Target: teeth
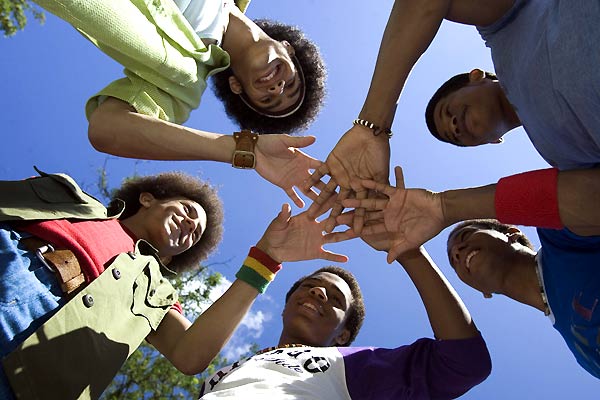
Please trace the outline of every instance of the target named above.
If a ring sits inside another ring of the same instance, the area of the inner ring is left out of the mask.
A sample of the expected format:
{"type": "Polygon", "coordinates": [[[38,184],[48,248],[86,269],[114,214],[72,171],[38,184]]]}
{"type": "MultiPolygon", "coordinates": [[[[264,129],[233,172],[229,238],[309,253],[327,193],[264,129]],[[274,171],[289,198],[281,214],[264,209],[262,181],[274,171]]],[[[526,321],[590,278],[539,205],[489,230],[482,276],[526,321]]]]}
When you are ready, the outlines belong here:
{"type": "Polygon", "coordinates": [[[309,308],[317,312],[318,311],[316,307],[312,304],[308,303],[304,303],[301,305],[307,308],[309,308]]]}
{"type": "Polygon", "coordinates": [[[277,67],[268,75],[259,79],[260,82],[264,82],[268,81],[273,78],[278,70],[278,67],[277,67]]]}
{"type": "Polygon", "coordinates": [[[476,255],[479,251],[477,250],[475,251],[473,251],[467,255],[465,265],[466,263],[466,268],[470,270],[470,261],[474,255],[476,255]]]}

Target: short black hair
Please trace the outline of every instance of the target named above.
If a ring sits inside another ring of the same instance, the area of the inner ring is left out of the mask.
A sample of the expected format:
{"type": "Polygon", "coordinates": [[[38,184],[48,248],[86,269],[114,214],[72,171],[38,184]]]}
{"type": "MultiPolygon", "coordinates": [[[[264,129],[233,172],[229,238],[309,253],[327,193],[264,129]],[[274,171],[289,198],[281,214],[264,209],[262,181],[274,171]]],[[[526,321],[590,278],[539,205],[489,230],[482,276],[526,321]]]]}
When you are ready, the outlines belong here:
{"type": "Polygon", "coordinates": [[[351,272],[343,268],[336,266],[326,266],[308,275],[302,277],[296,281],[288,291],[285,298],[285,302],[287,303],[289,298],[292,294],[301,284],[305,280],[321,272],[327,272],[336,275],[345,281],[348,285],[351,291],[353,298],[352,305],[351,303],[345,326],[350,332],[350,336],[346,343],[339,345],[342,346],[349,346],[355,339],[363,323],[365,316],[365,308],[364,301],[361,290],[356,279],[351,272]]]}
{"type": "MultiPolygon", "coordinates": [[[[434,110],[439,101],[448,95],[468,85],[470,81],[469,77],[470,73],[461,73],[452,77],[439,87],[428,102],[425,112],[425,118],[427,126],[431,134],[440,141],[463,147],[462,145],[450,142],[440,136],[435,124],[434,117],[434,110]]],[[[497,76],[493,72],[484,71],[484,78],[492,80],[497,80],[497,76]]]]}
{"type": "Polygon", "coordinates": [[[179,272],[199,267],[199,263],[207,258],[209,254],[213,251],[221,240],[223,228],[223,210],[222,203],[215,188],[206,182],[182,172],[166,172],[155,175],[147,176],[136,176],[125,179],[121,187],[113,191],[110,199],[113,203],[117,198],[125,202],[125,208],[119,219],[125,219],[137,213],[141,206],[139,199],[140,194],[144,192],[150,193],[157,199],[163,200],[178,197],[184,197],[198,203],[205,210],[207,217],[206,229],[197,243],[183,253],[173,256],[169,264],[170,269],[179,272]]]}
{"type": "Polygon", "coordinates": [[[231,120],[243,129],[249,129],[261,134],[290,133],[306,130],[315,119],[324,103],[325,93],[326,69],[319,50],[315,43],[308,39],[301,30],[297,27],[266,19],[258,19],[253,21],[271,38],[279,41],[286,40],[295,49],[295,56],[303,72],[305,84],[305,98],[298,110],[289,116],[281,118],[271,118],[257,113],[251,109],[241,100],[239,95],[232,92],[229,85],[229,77],[233,75],[231,68],[216,74],[212,78],[212,85],[215,96],[223,102],[227,114],[231,120]]]}
{"type": "MultiPolygon", "coordinates": [[[[494,219],[474,219],[470,220],[467,220],[460,223],[455,226],[450,233],[447,240],[448,241],[453,234],[459,230],[465,227],[472,226],[482,229],[486,229],[493,230],[497,231],[503,234],[509,234],[511,229],[518,229],[516,226],[502,223],[494,219]]],[[[534,247],[530,240],[524,235],[520,235],[516,242],[534,250],[534,247]]]]}

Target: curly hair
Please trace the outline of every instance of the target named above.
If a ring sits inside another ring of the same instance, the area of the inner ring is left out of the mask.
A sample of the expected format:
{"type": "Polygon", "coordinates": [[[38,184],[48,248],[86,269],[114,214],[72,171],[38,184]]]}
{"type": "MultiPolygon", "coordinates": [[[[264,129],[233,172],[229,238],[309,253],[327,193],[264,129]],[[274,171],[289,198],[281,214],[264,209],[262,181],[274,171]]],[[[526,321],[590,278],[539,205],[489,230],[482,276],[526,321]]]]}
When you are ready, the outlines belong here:
{"type": "Polygon", "coordinates": [[[327,73],[319,50],[315,43],[308,39],[298,27],[283,24],[275,21],[264,19],[253,20],[270,38],[280,41],[285,40],[295,49],[295,56],[304,75],[305,93],[304,101],[298,110],[291,115],[283,118],[271,118],[258,114],[247,106],[238,95],[232,92],[229,85],[229,77],[233,75],[231,68],[212,76],[212,85],[214,93],[223,103],[227,114],[231,120],[243,129],[249,129],[263,134],[284,133],[291,133],[306,130],[315,119],[323,104],[326,92],[325,85],[327,73]]]}
{"type": "MultiPolygon", "coordinates": [[[[448,95],[468,85],[470,81],[469,73],[462,73],[454,76],[447,80],[445,83],[440,86],[428,102],[425,113],[425,118],[427,126],[431,134],[440,141],[453,144],[457,146],[464,147],[463,145],[450,142],[440,136],[434,121],[434,110],[439,101],[448,95]]],[[[494,73],[485,71],[484,76],[486,79],[497,80],[497,76],[494,73]]]]}
{"type": "Polygon", "coordinates": [[[223,210],[222,203],[215,189],[211,185],[196,178],[181,172],[166,172],[155,175],[147,176],[137,176],[126,179],[120,188],[114,190],[111,196],[111,204],[115,204],[116,198],[124,201],[126,207],[118,219],[125,219],[137,213],[141,206],[139,199],[140,194],[144,192],[150,193],[157,199],[163,200],[178,197],[184,197],[196,202],[205,210],[207,217],[206,229],[197,243],[192,247],[184,252],[173,257],[168,267],[176,272],[192,269],[198,267],[200,262],[206,259],[216,247],[221,240],[223,228],[223,210]]]}
{"type": "MultiPolygon", "coordinates": [[[[511,229],[518,229],[516,226],[508,224],[504,224],[494,219],[474,219],[461,222],[454,227],[448,236],[447,242],[449,241],[453,234],[462,228],[471,226],[476,228],[494,230],[503,234],[507,234],[510,233],[511,229]]],[[[530,240],[524,235],[519,235],[517,242],[518,243],[531,249],[534,250],[534,247],[530,240]]]]}
{"type": "Polygon", "coordinates": [[[303,281],[311,277],[316,274],[323,272],[327,272],[336,275],[345,281],[350,288],[353,298],[348,314],[345,326],[350,332],[350,336],[347,342],[340,346],[348,346],[354,341],[360,330],[364,321],[366,311],[361,290],[356,279],[351,272],[340,267],[336,266],[327,266],[315,271],[309,275],[302,277],[295,282],[286,294],[285,301],[286,303],[294,291],[301,285],[303,281]]]}

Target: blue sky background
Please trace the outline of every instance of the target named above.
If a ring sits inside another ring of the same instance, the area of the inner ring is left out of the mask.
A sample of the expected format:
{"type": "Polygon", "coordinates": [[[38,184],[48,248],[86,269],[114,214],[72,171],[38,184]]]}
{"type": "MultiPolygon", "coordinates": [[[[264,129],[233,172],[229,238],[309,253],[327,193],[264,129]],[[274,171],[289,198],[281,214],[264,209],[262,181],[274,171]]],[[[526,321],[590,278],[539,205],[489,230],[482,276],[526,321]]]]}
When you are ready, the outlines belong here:
{"type": "MultiPolygon", "coordinates": [[[[207,162],[160,162],[110,158],[95,151],[88,143],[84,105],[87,98],[121,75],[122,68],[94,47],[66,23],[48,14],[46,24],[41,26],[32,19],[25,30],[14,37],[0,39],[0,72],[3,94],[0,98],[2,144],[0,148],[0,179],[20,179],[34,174],[33,164],[49,172],[67,172],[88,189],[93,192],[98,169],[107,161],[110,185],[117,186],[123,178],[135,172],[149,174],[167,170],[182,170],[209,180],[218,187],[226,209],[224,240],[209,261],[228,279],[232,279],[250,246],[256,243],[269,222],[288,198],[282,191],[262,180],[255,172],[233,169],[230,165],[207,162]]],[[[412,72],[401,99],[393,126],[392,165],[403,166],[407,186],[440,190],[493,183],[503,176],[527,170],[547,167],[520,128],[508,135],[504,144],[467,149],[451,147],[436,141],[427,133],[423,116],[426,103],[433,92],[448,76],[477,67],[493,70],[489,53],[474,28],[444,22],[438,36],[412,72]]],[[[444,232],[426,246],[465,302],[488,343],[493,362],[492,376],[465,395],[464,399],[533,399],[594,398],[599,382],[580,368],[557,332],[540,312],[498,295],[488,301],[456,278],[446,259],[444,232]]],[[[317,136],[317,142],[305,151],[318,159],[324,159],[359,111],[368,88],[380,41],[393,1],[388,0],[369,3],[352,0],[308,0],[292,1],[254,0],[247,14],[254,18],[267,17],[298,25],[320,46],[329,71],[327,103],[317,121],[307,133],[317,136]]],[[[366,298],[367,318],[355,345],[393,347],[433,335],[417,292],[400,266],[386,264],[385,255],[356,240],[327,247],[351,257],[346,266],[357,276],[366,298]]],[[[249,342],[256,342],[263,348],[277,343],[281,326],[280,317],[285,292],[298,277],[327,263],[318,261],[286,264],[266,294],[256,302],[252,316],[228,348],[230,355],[249,342]]],[[[229,134],[236,129],[227,119],[219,102],[207,91],[198,110],[194,111],[186,126],[229,134]]],[[[537,247],[539,242],[533,230],[525,229],[537,247]]]]}

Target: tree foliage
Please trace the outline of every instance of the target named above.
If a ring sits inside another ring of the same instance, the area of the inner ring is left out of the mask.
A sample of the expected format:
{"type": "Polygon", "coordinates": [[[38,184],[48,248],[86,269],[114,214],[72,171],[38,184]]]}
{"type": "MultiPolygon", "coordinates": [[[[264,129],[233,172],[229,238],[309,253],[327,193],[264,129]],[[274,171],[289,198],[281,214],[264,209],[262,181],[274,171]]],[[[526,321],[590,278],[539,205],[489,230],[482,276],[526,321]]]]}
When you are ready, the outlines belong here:
{"type": "Polygon", "coordinates": [[[19,30],[23,30],[27,22],[26,11],[30,11],[34,18],[43,24],[45,20],[45,16],[39,7],[33,4],[28,0],[0,0],[0,27],[6,37],[14,35],[19,30]]]}

